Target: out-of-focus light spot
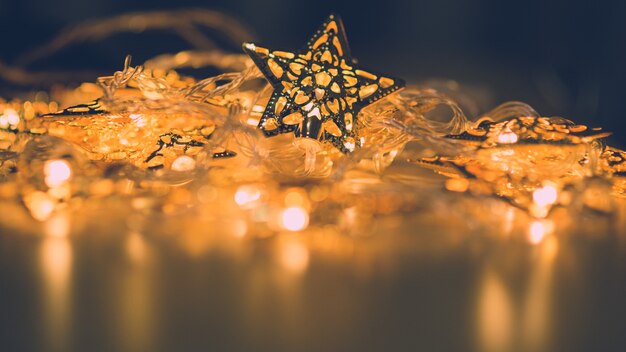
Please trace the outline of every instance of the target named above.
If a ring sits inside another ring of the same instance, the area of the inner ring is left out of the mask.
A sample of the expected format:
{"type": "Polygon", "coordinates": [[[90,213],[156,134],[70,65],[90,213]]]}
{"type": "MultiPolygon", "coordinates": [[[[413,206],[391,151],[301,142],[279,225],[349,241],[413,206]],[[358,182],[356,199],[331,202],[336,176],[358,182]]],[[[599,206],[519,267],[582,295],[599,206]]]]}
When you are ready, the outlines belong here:
{"type": "Polygon", "coordinates": [[[553,232],[554,226],[553,222],[548,220],[536,220],[531,223],[529,228],[528,233],[529,242],[534,245],[540,244],[544,239],[547,236],[553,232]]]}
{"type": "Polygon", "coordinates": [[[38,192],[34,192],[25,197],[24,201],[31,214],[36,220],[43,221],[49,218],[56,206],[56,202],[51,196],[44,192],[38,192]]]}
{"type": "Polygon", "coordinates": [[[181,156],[180,156],[173,161],[171,167],[173,171],[183,172],[190,171],[194,169],[195,169],[196,163],[194,159],[189,156],[185,155],[181,156]]]}
{"type": "Polygon", "coordinates": [[[529,240],[532,244],[536,244],[534,245],[541,243],[543,239],[546,234],[546,231],[543,224],[539,221],[535,221],[533,222],[532,222],[529,228],[529,240]]]}
{"type": "Polygon", "coordinates": [[[533,200],[537,206],[541,207],[545,207],[556,203],[558,198],[558,194],[557,189],[553,185],[547,184],[540,188],[536,189],[533,193],[533,200]]]}
{"type": "Polygon", "coordinates": [[[289,240],[282,244],[280,252],[280,261],[284,268],[292,272],[300,273],[304,271],[308,267],[309,261],[309,252],[306,246],[302,243],[298,241],[294,240],[289,240]]]}
{"type": "Polygon", "coordinates": [[[7,115],[7,120],[10,126],[15,126],[19,123],[20,119],[18,114],[14,111],[10,111],[12,112],[7,115]]]}
{"type": "Polygon", "coordinates": [[[509,131],[503,131],[505,132],[501,132],[498,136],[498,142],[502,144],[513,144],[517,143],[518,139],[518,135],[513,132],[509,131]]]}
{"type": "Polygon", "coordinates": [[[68,162],[64,160],[50,160],[45,163],[44,168],[45,182],[48,187],[53,188],[58,187],[62,185],[70,179],[72,175],[72,171],[70,166],[68,162]]]}
{"type": "Polygon", "coordinates": [[[239,206],[244,207],[248,206],[260,200],[262,195],[261,191],[258,186],[250,185],[239,186],[234,196],[234,200],[239,206]]]}
{"type": "Polygon", "coordinates": [[[20,118],[18,114],[15,110],[11,109],[6,109],[3,114],[0,115],[0,128],[16,128],[20,121],[20,118]]]}
{"type": "Polygon", "coordinates": [[[354,226],[356,224],[358,217],[358,210],[356,206],[355,206],[348,208],[344,209],[342,219],[345,225],[345,226],[350,227],[354,226]]]}
{"type": "Polygon", "coordinates": [[[282,211],[280,219],[280,223],[283,228],[290,231],[299,231],[304,229],[308,226],[309,220],[309,214],[304,208],[300,207],[289,207],[282,211]]]}

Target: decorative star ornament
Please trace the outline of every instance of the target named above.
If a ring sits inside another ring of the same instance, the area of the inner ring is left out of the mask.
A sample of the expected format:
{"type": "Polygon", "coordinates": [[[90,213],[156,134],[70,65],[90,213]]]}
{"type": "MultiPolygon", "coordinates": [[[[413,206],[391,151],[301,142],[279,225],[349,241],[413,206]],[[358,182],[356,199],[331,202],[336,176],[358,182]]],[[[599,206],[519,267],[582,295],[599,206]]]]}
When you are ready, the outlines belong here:
{"type": "Polygon", "coordinates": [[[359,67],[351,57],[342,21],[337,15],[332,14],[315,33],[301,52],[275,51],[248,43],[243,43],[243,49],[252,59],[273,87],[274,91],[257,126],[269,137],[284,133],[294,132],[296,137],[314,139],[320,141],[328,141],[344,153],[351,152],[360,147],[362,142],[358,135],[358,114],[361,109],[404,87],[405,83],[400,79],[382,75],[359,67]]]}

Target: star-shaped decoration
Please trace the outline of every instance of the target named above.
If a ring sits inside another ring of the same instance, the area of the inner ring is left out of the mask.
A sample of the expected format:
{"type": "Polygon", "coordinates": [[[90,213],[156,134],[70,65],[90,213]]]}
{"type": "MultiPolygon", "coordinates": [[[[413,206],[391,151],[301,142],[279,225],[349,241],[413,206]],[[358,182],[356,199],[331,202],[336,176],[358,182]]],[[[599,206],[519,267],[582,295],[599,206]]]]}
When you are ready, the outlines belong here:
{"type": "Polygon", "coordinates": [[[296,137],[309,138],[328,141],[344,153],[351,152],[362,146],[358,133],[358,114],[361,109],[404,87],[404,80],[381,75],[359,67],[351,57],[342,21],[338,16],[333,14],[323,24],[301,52],[275,51],[248,43],[243,43],[243,49],[252,59],[273,87],[274,91],[257,126],[269,137],[282,133],[294,132],[296,137]]]}

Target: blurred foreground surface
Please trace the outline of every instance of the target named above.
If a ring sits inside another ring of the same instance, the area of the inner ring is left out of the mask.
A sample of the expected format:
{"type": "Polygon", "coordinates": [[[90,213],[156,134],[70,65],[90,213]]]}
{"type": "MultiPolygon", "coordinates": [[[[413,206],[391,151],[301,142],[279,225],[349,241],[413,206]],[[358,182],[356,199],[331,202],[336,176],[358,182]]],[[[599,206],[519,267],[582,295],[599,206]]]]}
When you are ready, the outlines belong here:
{"type": "Polygon", "coordinates": [[[12,227],[5,218],[0,229],[0,345],[4,351],[193,351],[197,350],[282,351],[416,351],[623,351],[626,347],[626,302],[626,239],[618,228],[604,227],[583,216],[565,233],[518,232],[497,219],[487,227],[475,226],[453,218],[449,222],[441,211],[435,216],[420,212],[404,217],[392,215],[371,221],[372,236],[349,236],[330,227],[310,228],[299,234],[286,233],[258,238],[230,224],[196,218],[154,219],[138,225],[132,216],[118,222],[113,215],[127,210],[110,208],[102,213],[86,213],[71,219],[61,216],[27,227],[21,210],[3,205],[2,211],[17,222],[12,227]]]}

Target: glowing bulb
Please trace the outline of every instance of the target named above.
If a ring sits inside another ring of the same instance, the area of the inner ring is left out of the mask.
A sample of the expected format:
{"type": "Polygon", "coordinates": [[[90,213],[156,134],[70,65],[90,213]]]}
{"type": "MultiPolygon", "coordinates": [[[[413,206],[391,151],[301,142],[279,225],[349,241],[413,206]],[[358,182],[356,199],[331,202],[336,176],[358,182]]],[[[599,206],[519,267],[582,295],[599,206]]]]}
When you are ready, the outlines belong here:
{"type": "Polygon", "coordinates": [[[3,114],[0,115],[0,128],[16,128],[19,123],[20,119],[19,115],[18,114],[15,110],[11,109],[6,109],[3,114]]]}
{"type": "Polygon", "coordinates": [[[71,178],[72,172],[69,163],[63,160],[50,160],[45,163],[44,168],[45,182],[47,186],[51,188],[55,188],[61,186],[71,178]]]}
{"type": "Polygon", "coordinates": [[[537,206],[541,207],[545,207],[556,203],[558,196],[557,188],[549,184],[537,189],[533,193],[533,200],[537,206]]]}
{"type": "Polygon", "coordinates": [[[238,188],[234,196],[235,201],[239,206],[244,207],[253,203],[261,199],[261,192],[259,188],[255,186],[245,185],[238,188]]]}
{"type": "Polygon", "coordinates": [[[280,219],[280,223],[283,228],[290,231],[299,231],[305,229],[308,225],[309,220],[309,216],[307,212],[304,208],[295,206],[293,207],[289,207],[282,211],[280,219]]]}
{"type": "Polygon", "coordinates": [[[502,144],[513,144],[517,143],[518,139],[518,135],[513,132],[509,131],[501,132],[498,136],[498,142],[502,144]]]}
{"type": "Polygon", "coordinates": [[[196,163],[194,159],[186,155],[184,155],[177,158],[172,162],[171,169],[174,171],[182,172],[194,170],[196,163]]]}

